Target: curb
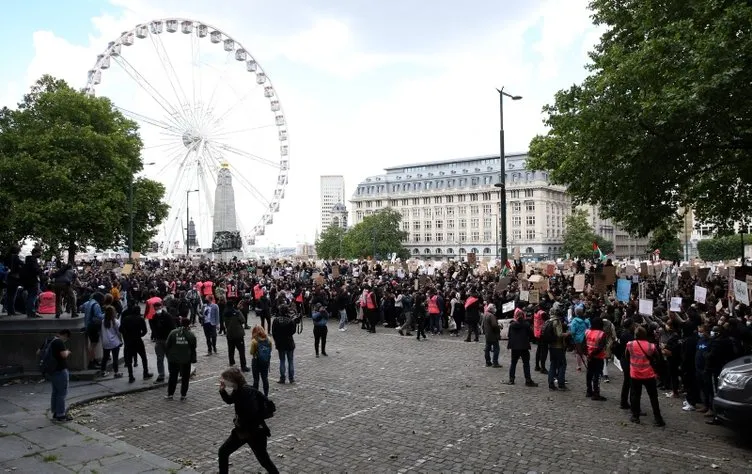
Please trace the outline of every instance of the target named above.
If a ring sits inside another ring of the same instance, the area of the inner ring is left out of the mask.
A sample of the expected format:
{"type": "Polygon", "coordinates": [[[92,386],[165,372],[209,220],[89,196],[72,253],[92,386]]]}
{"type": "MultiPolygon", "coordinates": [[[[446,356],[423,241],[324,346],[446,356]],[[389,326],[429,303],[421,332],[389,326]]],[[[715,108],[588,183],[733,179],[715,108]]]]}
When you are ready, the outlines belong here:
{"type": "Polygon", "coordinates": [[[96,395],[73,402],[68,405],[69,410],[75,409],[92,402],[129,394],[144,392],[166,387],[168,383],[164,382],[154,383],[150,385],[140,387],[136,387],[118,392],[96,395]]]}

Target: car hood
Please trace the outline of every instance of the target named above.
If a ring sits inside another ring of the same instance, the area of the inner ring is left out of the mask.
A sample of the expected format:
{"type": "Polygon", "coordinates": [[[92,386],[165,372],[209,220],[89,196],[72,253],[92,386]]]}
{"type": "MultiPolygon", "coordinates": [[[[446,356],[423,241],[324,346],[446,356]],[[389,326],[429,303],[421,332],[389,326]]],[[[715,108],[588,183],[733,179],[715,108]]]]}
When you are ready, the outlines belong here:
{"type": "Polygon", "coordinates": [[[730,362],[724,366],[723,371],[727,373],[752,373],[752,356],[745,356],[736,359],[730,362]]]}

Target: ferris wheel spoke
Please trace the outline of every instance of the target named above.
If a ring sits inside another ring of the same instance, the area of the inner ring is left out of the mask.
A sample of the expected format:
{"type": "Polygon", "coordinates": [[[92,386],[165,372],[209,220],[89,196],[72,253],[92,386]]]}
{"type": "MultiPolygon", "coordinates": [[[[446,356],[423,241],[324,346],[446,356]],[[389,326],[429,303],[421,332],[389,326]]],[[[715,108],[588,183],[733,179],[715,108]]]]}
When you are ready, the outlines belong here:
{"type": "Polygon", "coordinates": [[[156,144],[142,147],[142,150],[151,150],[165,148],[166,146],[167,150],[165,151],[173,152],[178,150],[178,148],[182,146],[180,143],[172,142],[166,142],[164,143],[156,144]]]}
{"type": "Polygon", "coordinates": [[[232,64],[232,60],[234,60],[234,52],[228,52],[227,57],[226,55],[225,65],[219,78],[215,83],[213,88],[205,110],[211,116],[212,105],[217,91],[219,87],[224,81],[224,77],[229,69],[229,65],[232,64]]]}
{"type": "Polygon", "coordinates": [[[272,124],[268,124],[270,125],[266,125],[255,127],[246,128],[229,131],[221,131],[217,133],[210,136],[211,139],[225,138],[229,135],[233,135],[237,134],[244,133],[266,129],[271,128],[276,128],[276,125],[272,124]]]}
{"type": "Polygon", "coordinates": [[[127,117],[139,122],[143,122],[150,125],[167,131],[176,136],[182,136],[182,132],[175,126],[162,120],[151,118],[139,113],[131,111],[122,107],[115,105],[114,107],[127,117]]]}
{"type": "Polygon", "coordinates": [[[212,142],[212,146],[214,146],[220,150],[253,160],[259,163],[264,164],[271,167],[279,169],[280,168],[280,164],[271,160],[255,155],[249,152],[244,151],[232,146],[222,143],[218,143],[212,142]]]}
{"type": "Polygon", "coordinates": [[[184,92],[180,80],[175,71],[174,67],[170,58],[159,35],[149,35],[151,42],[154,47],[163,69],[177,101],[180,107],[179,112],[183,113],[183,118],[186,119],[193,114],[187,108],[189,105],[187,97],[184,92]]]}
{"type": "Polygon", "coordinates": [[[140,73],[122,56],[113,56],[114,60],[131,78],[143,90],[165,111],[177,128],[186,128],[187,124],[179,113],[170,102],[165,99],[151,84],[144,76],[140,73]]]}
{"type": "Polygon", "coordinates": [[[203,115],[203,106],[201,98],[202,91],[201,86],[201,76],[199,67],[200,65],[200,39],[197,32],[194,31],[191,35],[191,54],[192,58],[191,71],[191,79],[193,103],[197,106],[199,114],[203,115]],[[197,77],[196,79],[198,69],[198,86],[199,100],[197,100],[196,93],[197,77]]]}
{"type": "Polygon", "coordinates": [[[215,117],[211,124],[213,126],[221,123],[223,119],[239,106],[239,105],[244,104],[247,99],[252,97],[258,93],[254,88],[242,97],[240,101],[235,102],[228,108],[220,114],[215,117]]]}
{"type": "Polygon", "coordinates": [[[232,173],[234,180],[242,186],[267,210],[271,204],[255,186],[240,173],[239,174],[238,170],[231,165],[229,165],[233,173],[232,173]]]}

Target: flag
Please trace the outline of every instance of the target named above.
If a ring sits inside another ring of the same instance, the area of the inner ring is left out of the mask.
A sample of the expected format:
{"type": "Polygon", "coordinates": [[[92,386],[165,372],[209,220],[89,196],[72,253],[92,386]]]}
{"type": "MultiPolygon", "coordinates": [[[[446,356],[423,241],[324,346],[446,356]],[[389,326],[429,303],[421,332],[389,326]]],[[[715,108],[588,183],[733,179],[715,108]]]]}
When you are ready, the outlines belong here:
{"type": "Polygon", "coordinates": [[[600,249],[596,241],[593,241],[593,253],[598,252],[598,259],[602,261],[606,261],[607,257],[600,249]]]}
{"type": "Polygon", "coordinates": [[[512,267],[509,261],[510,260],[507,260],[504,267],[502,268],[501,275],[503,277],[507,276],[512,270],[512,267]]]}

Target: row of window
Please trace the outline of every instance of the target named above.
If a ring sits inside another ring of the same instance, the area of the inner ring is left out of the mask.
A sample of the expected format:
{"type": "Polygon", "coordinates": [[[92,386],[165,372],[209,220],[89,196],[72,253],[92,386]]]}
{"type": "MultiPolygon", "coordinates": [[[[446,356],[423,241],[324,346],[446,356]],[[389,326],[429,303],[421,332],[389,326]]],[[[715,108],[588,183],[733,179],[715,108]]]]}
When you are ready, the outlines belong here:
{"type": "MultiPolygon", "coordinates": [[[[438,232],[432,233],[428,232],[420,233],[416,232],[409,234],[406,242],[411,244],[423,242],[480,242],[491,242],[495,237],[493,231],[487,230],[482,233],[479,231],[472,231],[468,234],[466,231],[460,231],[456,233],[452,231],[446,232],[438,232]]],[[[534,229],[527,229],[524,235],[526,241],[535,241],[538,234],[534,229]]],[[[511,235],[513,241],[518,241],[523,240],[523,234],[521,230],[513,231],[511,235]]],[[[561,237],[560,233],[555,237],[561,237]]]]}
{"type": "MultiPolygon", "coordinates": [[[[430,254],[440,255],[444,254],[451,255],[455,253],[455,249],[449,248],[444,250],[440,248],[431,249],[429,248],[424,248],[422,253],[426,255],[432,255],[430,254]]],[[[471,253],[486,255],[492,254],[492,249],[488,247],[484,247],[480,253],[478,248],[473,248],[469,249],[470,254],[471,253]]],[[[553,257],[561,254],[562,247],[548,247],[548,256],[553,257]]],[[[529,255],[536,254],[534,247],[526,247],[524,253],[529,255]]],[[[468,249],[463,248],[459,248],[457,252],[458,254],[463,255],[468,254],[468,249]]],[[[411,251],[415,255],[421,254],[421,249],[415,248],[411,251]]]]}
{"type": "MultiPolygon", "coordinates": [[[[357,196],[383,193],[388,189],[391,193],[406,192],[418,192],[445,189],[464,188],[468,186],[474,187],[482,185],[489,186],[498,181],[498,175],[491,175],[483,176],[433,179],[422,181],[394,182],[387,184],[366,184],[359,186],[356,191],[357,196]]],[[[538,173],[530,171],[531,172],[514,172],[505,174],[505,179],[507,183],[517,184],[524,182],[532,182],[538,179],[548,180],[547,173],[538,173]]],[[[404,177],[410,181],[413,177],[409,174],[404,177]]],[[[403,176],[397,176],[396,179],[401,180],[403,176]]],[[[383,178],[374,178],[380,180],[383,178]]]]}

